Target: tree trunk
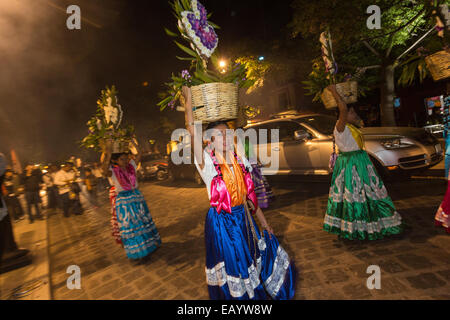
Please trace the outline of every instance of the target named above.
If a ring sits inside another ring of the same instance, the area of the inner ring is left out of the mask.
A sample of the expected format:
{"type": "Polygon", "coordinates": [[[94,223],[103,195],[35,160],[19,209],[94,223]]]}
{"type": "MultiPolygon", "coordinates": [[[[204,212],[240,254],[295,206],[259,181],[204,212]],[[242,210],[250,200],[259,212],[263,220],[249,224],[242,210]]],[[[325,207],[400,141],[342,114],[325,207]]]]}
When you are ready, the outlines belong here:
{"type": "Polygon", "coordinates": [[[396,126],[394,107],[395,86],[394,73],[395,68],[393,64],[386,64],[382,66],[381,75],[381,94],[380,99],[381,103],[380,107],[381,117],[381,122],[382,126],[396,126]]]}

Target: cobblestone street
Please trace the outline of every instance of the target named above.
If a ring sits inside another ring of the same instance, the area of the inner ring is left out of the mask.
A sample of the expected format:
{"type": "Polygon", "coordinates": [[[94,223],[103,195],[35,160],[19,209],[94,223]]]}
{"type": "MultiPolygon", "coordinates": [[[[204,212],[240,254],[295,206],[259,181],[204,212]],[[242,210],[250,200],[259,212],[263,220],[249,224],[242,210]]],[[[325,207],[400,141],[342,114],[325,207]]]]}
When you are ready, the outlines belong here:
{"type": "MultiPolygon", "coordinates": [[[[445,234],[444,228],[434,228],[433,217],[446,189],[446,181],[436,180],[414,179],[407,182],[387,184],[387,188],[408,227],[402,236],[371,242],[338,241],[335,236],[322,231],[323,217],[326,207],[329,184],[326,179],[299,178],[285,177],[271,181],[277,199],[265,213],[281,244],[295,261],[300,276],[297,282],[296,299],[450,299],[450,236],[445,234]],[[368,265],[378,265],[381,269],[381,290],[369,290],[366,286],[366,281],[369,276],[366,272],[368,265]]],[[[162,245],[147,262],[139,265],[128,260],[123,249],[115,243],[111,235],[109,203],[105,201],[101,209],[85,211],[84,215],[65,218],[59,213],[49,217],[49,245],[52,299],[208,299],[204,270],[204,219],[209,206],[205,188],[185,181],[172,183],[142,183],[140,187],[149,205],[150,211],[162,238],[162,245]],[[81,269],[81,290],[69,290],[65,284],[69,276],[65,271],[69,265],[78,265],[81,269]]]]}

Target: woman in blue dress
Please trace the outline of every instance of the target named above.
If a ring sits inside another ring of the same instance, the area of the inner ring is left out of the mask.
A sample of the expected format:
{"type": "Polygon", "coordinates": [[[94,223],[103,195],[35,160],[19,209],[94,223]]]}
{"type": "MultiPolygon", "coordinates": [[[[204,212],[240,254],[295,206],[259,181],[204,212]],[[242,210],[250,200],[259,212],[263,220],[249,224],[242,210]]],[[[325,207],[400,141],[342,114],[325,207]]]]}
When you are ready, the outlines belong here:
{"type": "Polygon", "coordinates": [[[212,141],[204,151],[195,149],[194,128],[190,89],[184,86],[183,93],[186,102],[185,107],[186,125],[191,137],[191,147],[194,151],[194,162],[206,185],[211,206],[206,216],[205,225],[206,264],[205,271],[210,298],[217,300],[228,299],[244,300],[251,299],[259,300],[270,299],[292,299],[295,291],[295,269],[286,252],[279,244],[274,234],[258,204],[251,175],[252,168],[247,159],[236,154],[234,144],[226,136],[226,132],[229,127],[223,122],[209,124],[208,129],[214,129],[212,141]],[[252,215],[257,217],[263,229],[263,233],[260,232],[252,215]]]}

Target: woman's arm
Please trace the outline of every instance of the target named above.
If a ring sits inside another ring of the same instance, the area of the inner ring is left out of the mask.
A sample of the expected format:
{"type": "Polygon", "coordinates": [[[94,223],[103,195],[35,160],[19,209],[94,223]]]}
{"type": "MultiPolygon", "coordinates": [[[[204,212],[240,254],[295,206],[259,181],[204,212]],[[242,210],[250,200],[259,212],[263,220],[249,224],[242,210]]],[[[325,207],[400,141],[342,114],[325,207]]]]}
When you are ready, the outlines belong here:
{"type": "Polygon", "coordinates": [[[185,119],[186,127],[190,135],[191,139],[190,138],[191,144],[191,150],[193,150],[194,156],[198,163],[201,170],[203,170],[204,166],[204,159],[202,147],[198,149],[200,150],[196,150],[195,143],[195,131],[193,115],[191,99],[191,90],[189,87],[183,86],[182,91],[183,91],[183,95],[185,102],[184,106],[185,108],[185,119]]]}
{"type": "Polygon", "coordinates": [[[105,177],[110,177],[112,174],[110,170],[109,171],[110,160],[111,162],[112,146],[112,141],[108,140],[105,142],[106,148],[106,153],[102,153],[100,160],[102,173],[105,177]]]}
{"type": "Polygon", "coordinates": [[[346,103],[344,102],[342,98],[339,94],[336,89],[336,85],[331,85],[326,88],[331,92],[337,103],[339,110],[339,118],[336,125],[338,132],[342,132],[346,129],[345,128],[347,122],[347,118],[348,110],[346,103]]]}
{"type": "Polygon", "coordinates": [[[264,215],[260,207],[259,206],[256,210],[256,215],[263,229],[267,230],[269,234],[270,239],[272,234],[273,234],[273,230],[269,225],[266,220],[264,215]]]}
{"type": "Polygon", "coordinates": [[[135,162],[137,166],[140,163],[142,155],[142,151],[139,145],[135,143],[135,139],[132,139],[131,142],[132,144],[135,148],[137,152],[137,154],[135,156],[135,162]]]}

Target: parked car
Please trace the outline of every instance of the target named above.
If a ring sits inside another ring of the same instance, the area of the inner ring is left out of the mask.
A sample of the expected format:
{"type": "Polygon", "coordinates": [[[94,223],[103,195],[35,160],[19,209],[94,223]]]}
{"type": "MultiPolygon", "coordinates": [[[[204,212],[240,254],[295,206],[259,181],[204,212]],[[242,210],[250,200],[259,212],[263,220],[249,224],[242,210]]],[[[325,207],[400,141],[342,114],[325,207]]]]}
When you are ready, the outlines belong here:
{"type": "Polygon", "coordinates": [[[443,138],[444,129],[444,125],[442,124],[438,124],[436,125],[428,125],[424,127],[423,127],[426,131],[430,133],[437,138],[443,138]]]}
{"type": "Polygon", "coordinates": [[[168,162],[169,164],[169,170],[170,180],[174,181],[176,180],[185,179],[193,181],[198,185],[202,185],[203,181],[200,175],[197,170],[195,165],[193,161],[193,155],[191,155],[189,163],[174,164],[170,157],[168,162]]]}
{"type": "Polygon", "coordinates": [[[156,177],[157,181],[161,181],[169,178],[168,161],[165,157],[160,154],[156,153],[146,154],[142,156],[140,164],[138,168],[138,172],[139,178],[143,179],[147,179],[156,177]]]}
{"type": "MultiPolygon", "coordinates": [[[[306,175],[310,174],[323,175],[329,174],[329,160],[333,147],[333,133],[337,118],[331,116],[318,114],[307,114],[302,115],[285,116],[247,125],[244,129],[279,129],[279,144],[271,143],[269,135],[267,144],[257,144],[254,148],[266,148],[269,156],[275,152],[279,158],[279,169],[269,169],[267,164],[263,170],[264,174],[293,174],[306,175]]],[[[434,165],[443,159],[442,147],[435,137],[422,128],[398,127],[370,127],[361,129],[365,139],[365,149],[379,172],[384,175],[389,175],[396,172],[410,174],[417,170],[422,170],[434,165]]]]}

